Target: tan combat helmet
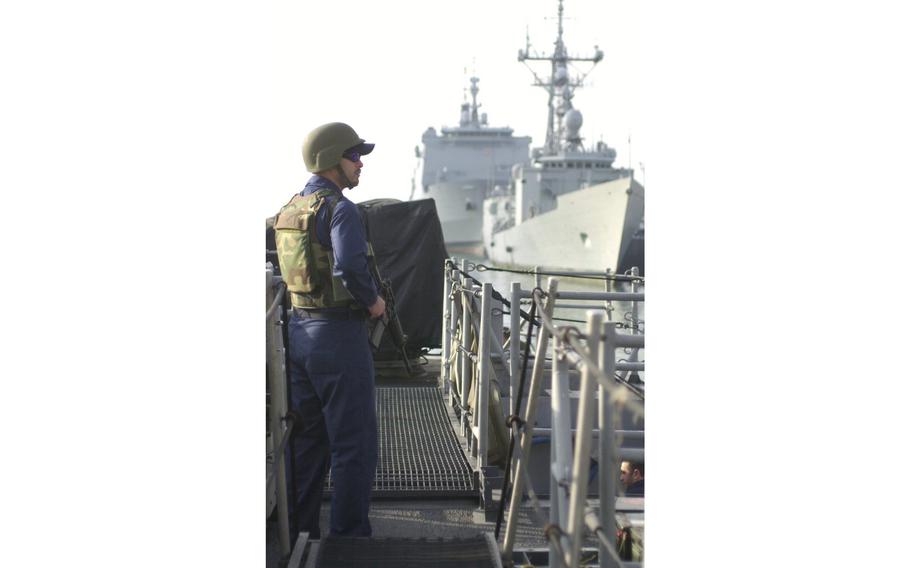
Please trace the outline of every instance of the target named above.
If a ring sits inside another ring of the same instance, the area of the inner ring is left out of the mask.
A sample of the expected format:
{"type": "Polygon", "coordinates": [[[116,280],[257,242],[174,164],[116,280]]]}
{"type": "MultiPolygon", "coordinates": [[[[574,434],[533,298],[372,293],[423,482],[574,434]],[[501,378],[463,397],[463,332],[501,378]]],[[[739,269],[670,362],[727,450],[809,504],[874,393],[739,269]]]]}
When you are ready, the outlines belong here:
{"type": "Polygon", "coordinates": [[[302,148],[303,157],[307,170],[314,173],[326,170],[339,164],[343,153],[348,150],[353,150],[363,155],[368,154],[374,149],[374,144],[366,143],[349,125],[338,122],[333,122],[317,127],[307,135],[302,148]]]}

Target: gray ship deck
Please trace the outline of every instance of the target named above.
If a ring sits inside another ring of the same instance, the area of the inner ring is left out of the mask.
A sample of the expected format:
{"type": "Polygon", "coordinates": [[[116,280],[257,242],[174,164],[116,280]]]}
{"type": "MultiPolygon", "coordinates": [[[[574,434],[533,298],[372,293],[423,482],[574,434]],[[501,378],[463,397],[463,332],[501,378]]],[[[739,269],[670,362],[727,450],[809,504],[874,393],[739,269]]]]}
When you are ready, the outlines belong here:
{"type": "MultiPolygon", "coordinates": [[[[424,396],[415,398],[410,405],[402,405],[401,389],[427,392],[437,386],[439,374],[439,357],[430,357],[422,368],[426,373],[417,378],[409,378],[393,364],[377,366],[377,400],[380,437],[380,457],[370,515],[373,536],[379,538],[468,539],[484,533],[494,534],[495,530],[495,514],[484,514],[475,481],[468,489],[460,485],[461,467],[452,467],[452,448],[456,447],[466,467],[471,460],[470,455],[464,452],[465,442],[452,428],[449,414],[438,412],[441,396],[434,398],[424,396]],[[392,453],[409,452],[407,460],[392,453]],[[406,463],[409,467],[394,467],[394,463],[406,463]],[[423,486],[409,485],[414,480],[423,486]],[[422,423],[420,428],[413,428],[415,423],[422,423]],[[440,439],[443,431],[448,439],[440,439]],[[444,455],[446,460],[434,459],[444,455]]],[[[538,515],[529,507],[523,507],[519,513],[515,549],[521,551],[544,551],[548,547],[538,515]]],[[[271,518],[267,523],[267,568],[281,567],[276,522],[271,518]]],[[[329,525],[330,503],[328,492],[322,504],[320,524],[325,531],[329,525]]],[[[597,548],[592,537],[585,547],[597,548]]],[[[498,491],[494,491],[494,500],[499,501],[498,491]]]]}

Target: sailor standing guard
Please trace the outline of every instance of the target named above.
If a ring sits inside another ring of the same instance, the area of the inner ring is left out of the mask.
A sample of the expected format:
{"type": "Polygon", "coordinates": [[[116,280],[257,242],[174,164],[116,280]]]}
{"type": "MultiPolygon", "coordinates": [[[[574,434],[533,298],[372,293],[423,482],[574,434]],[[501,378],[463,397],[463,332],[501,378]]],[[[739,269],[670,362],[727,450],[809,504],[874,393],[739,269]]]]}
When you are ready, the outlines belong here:
{"type": "Polygon", "coordinates": [[[303,145],[303,158],[308,171],[314,173],[301,192],[280,210],[274,226],[281,273],[290,294],[293,312],[288,325],[290,394],[291,408],[297,415],[292,444],[296,496],[292,508],[298,531],[308,532],[311,539],[320,538],[320,510],[326,473],[331,465],[334,486],[329,535],[370,537],[369,506],[377,459],[377,436],[374,371],[366,324],[367,318],[379,318],[385,313],[385,303],[368,268],[368,243],[357,205],[342,195],[342,189],[357,187],[363,166],[362,157],[374,149],[348,125],[336,122],[320,126],[308,134],[303,145]]]}

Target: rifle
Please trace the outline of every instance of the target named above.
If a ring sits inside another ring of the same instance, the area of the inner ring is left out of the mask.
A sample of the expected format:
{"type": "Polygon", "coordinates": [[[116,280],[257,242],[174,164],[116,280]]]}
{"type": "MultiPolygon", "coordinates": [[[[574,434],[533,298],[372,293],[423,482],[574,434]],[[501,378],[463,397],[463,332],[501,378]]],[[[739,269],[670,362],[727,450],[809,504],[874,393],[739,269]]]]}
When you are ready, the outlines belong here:
{"type": "Polygon", "coordinates": [[[382,278],[371,245],[369,245],[368,261],[371,274],[380,287],[380,293],[386,304],[386,310],[382,317],[375,320],[370,333],[370,342],[374,349],[378,350],[384,331],[388,328],[393,343],[400,353],[409,377],[414,375],[406,351],[407,336],[404,332],[400,322],[394,294],[390,281],[382,278]]]}

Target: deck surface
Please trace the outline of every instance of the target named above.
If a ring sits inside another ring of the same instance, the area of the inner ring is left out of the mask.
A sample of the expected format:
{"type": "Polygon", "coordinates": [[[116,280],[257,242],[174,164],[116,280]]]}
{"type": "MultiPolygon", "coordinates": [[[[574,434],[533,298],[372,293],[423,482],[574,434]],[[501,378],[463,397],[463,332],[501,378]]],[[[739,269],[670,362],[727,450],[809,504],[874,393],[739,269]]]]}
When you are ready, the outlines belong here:
{"type": "MultiPolygon", "coordinates": [[[[443,538],[473,538],[479,533],[494,533],[496,520],[488,521],[489,516],[479,509],[480,502],[476,489],[466,493],[460,490],[449,492],[377,492],[371,504],[370,518],[374,537],[443,538]]],[[[420,389],[436,387],[439,374],[439,357],[434,357],[421,366],[424,373],[410,378],[394,364],[377,365],[377,389],[410,387],[420,389]]],[[[545,549],[547,545],[539,515],[528,504],[519,511],[515,549],[545,549]]],[[[267,522],[267,567],[277,567],[279,559],[276,522],[267,522]]],[[[328,497],[322,503],[320,525],[325,532],[330,525],[331,502],[328,497]]],[[[402,420],[402,412],[384,412],[380,409],[379,420],[402,420]]],[[[396,434],[409,431],[416,437],[427,435],[414,428],[399,429],[396,434]]],[[[449,424],[445,425],[451,433],[451,442],[462,445],[449,424]]],[[[449,417],[433,414],[438,426],[449,417]]],[[[548,518],[547,502],[543,502],[542,519],[548,518]]],[[[499,542],[501,544],[506,525],[503,521],[499,542]]],[[[584,546],[597,547],[593,537],[584,546]]],[[[380,431],[389,428],[389,424],[380,424],[380,431]]],[[[411,460],[412,464],[420,465],[419,460],[411,460]]],[[[415,441],[412,445],[416,447],[421,444],[415,441]]]]}

